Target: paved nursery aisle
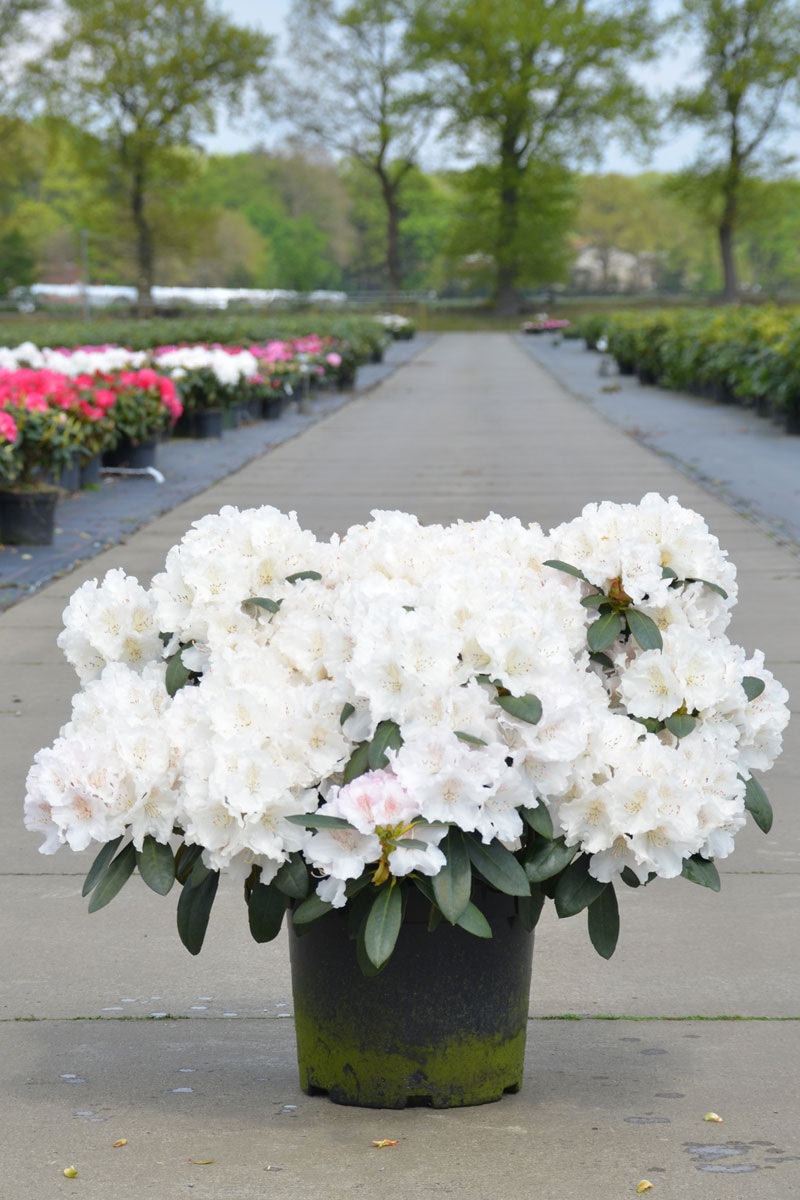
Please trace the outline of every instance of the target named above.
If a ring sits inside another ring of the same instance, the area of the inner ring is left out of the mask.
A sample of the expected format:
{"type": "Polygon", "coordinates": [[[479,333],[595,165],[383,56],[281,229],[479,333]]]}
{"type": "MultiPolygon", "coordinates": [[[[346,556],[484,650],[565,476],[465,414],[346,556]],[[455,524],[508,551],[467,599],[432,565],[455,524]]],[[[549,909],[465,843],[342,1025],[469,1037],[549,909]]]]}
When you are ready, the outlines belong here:
{"type": "MultiPolygon", "coordinates": [[[[194,519],[227,503],[295,508],[301,521],[322,535],[365,519],[375,507],[409,509],[428,522],[481,517],[491,510],[550,525],[572,517],[590,499],[637,500],[649,489],[663,492],[702,512],[739,567],[742,594],[733,632],[747,647],[762,646],[770,666],[796,697],[800,690],[795,614],[800,561],[564,391],[508,335],[442,335],[380,387],[137,533],[130,540],[0,616],[3,698],[0,708],[0,916],[6,967],[0,986],[2,1097],[7,1129],[2,1192],[12,1200],[74,1193],[61,1168],[76,1161],[82,1197],[138,1200],[185,1194],[229,1200],[268,1192],[279,1200],[340,1199],[369,1188],[412,1200],[427,1192],[474,1200],[591,1195],[594,1200],[619,1200],[648,1176],[663,1197],[708,1197],[708,1170],[746,1172],[748,1199],[800,1195],[800,1126],[795,1074],[800,962],[797,953],[798,754],[795,741],[767,780],[779,831],[767,840],[751,829],[724,871],[720,897],[683,882],[622,895],[622,944],[609,964],[593,955],[580,917],[560,924],[548,915],[537,935],[531,1012],[536,1016],[643,1017],[647,1022],[532,1020],[524,1090],[494,1106],[448,1113],[346,1110],[302,1095],[297,1088],[285,946],[251,944],[238,890],[222,887],[204,950],[196,960],[181,949],[171,921],[175,898],[161,899],[132,882],[110,907],[90,917],[79,894],[89,855],[42,857],[21,823],[23,780],[33,754],[64,723],[75,681],[54,645],[65,600],[79,583],[119,564],[145,582],[194,519]],[[657,1020],[693,1016],[793,1017],[788,1021],[657,1020]],[[702,1123],[710,1108],[725,1116],[722,1126],[702,1123]],[[372,1140],[398,1139],[399,1145],[375,1153],[372,1140]]],[[[728,1179],[713,1195],[743,1196],[728,1179]]]]}

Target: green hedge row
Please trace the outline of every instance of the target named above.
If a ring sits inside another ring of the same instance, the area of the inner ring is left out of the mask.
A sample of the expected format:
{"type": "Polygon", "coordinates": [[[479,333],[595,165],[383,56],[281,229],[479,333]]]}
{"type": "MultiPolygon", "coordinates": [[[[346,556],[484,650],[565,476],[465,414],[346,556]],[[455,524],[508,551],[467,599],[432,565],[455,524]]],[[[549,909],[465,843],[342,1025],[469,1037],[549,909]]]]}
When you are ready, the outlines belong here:
{"type": "Polygon", "coordinates": [[[785,424],[787,431],[800,434],[800,310],[766,307],[709,310],[685,309],[644,312],[629,311],[593,316],[581,322],[580,331],[591,348],[599,344],[615,357],[621,374],[637,374],[640,381],[711,398],[721,402],[746,405],[785,424]]]}

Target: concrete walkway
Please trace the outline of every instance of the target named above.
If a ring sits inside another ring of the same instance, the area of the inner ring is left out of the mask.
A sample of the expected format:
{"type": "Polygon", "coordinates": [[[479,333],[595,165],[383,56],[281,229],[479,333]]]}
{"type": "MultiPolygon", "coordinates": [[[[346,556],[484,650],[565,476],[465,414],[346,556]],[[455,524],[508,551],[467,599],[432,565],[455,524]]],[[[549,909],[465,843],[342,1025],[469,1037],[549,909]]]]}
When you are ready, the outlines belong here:
{"type": "Polygon", "coordinates": [[[701,511],[739,568],[741,597],[731,635],[749,648],[763,647],[771,667],[795,698],[800,692],[797,610],[800,559],[564,390],[506,334],[441,336],[382,385],[144,528],[118,547],[1,614],[0,919],[5,954],[0,990],[0,1081],[4,1124],[0,1195],[15,1200],[76,1196],[96,1200],[166,1200],[183,1195],[222,1200],[267,1196],[282,1200],[335,1200],[377,1194],[408,1200],[428,1195],[476,1200],[621,1200],[648,1178],[657,1200],[792,1200],[800,1194],[798,875],[800,754],[790,726],[787,751],[765,782],[777,815],[769,839],[749,828],[723,869],[720,896],[678,880],[621,896],[623,936],[609,964],[591,951],[582,918],[559,923],[549,911],[537,932],[525,1087],[497,1104],[458,1111],[345,1109],[302,1094],[297,1086],[287,959],[282,941],[258,948],[249,938],[241,896],[223,885],[201,956],[186,955],[174,930],[174,897],[160,899],[134,880],[108,909],[89,917],[79,891],[91,855],[40,856],[19,815],[25,775],[34,752],[58,733],[76,685],[54,644],[66,598],[80,582],[120,565],[144,581],[161,568],[167,550],[197,517],[226,505],[276,504],[323,536],[365,519],[375,507],[412,509],[426,522],[481,517],[491,510],[550,526],[574,515],[591,499],[634,500],[655,489],[701,511]],[[399,1145],[375,1150],[378,1139],[396,1139],[399,1145]],[[61,1174],[72,1163],[80,1173],[73,1181],[61,1174]],[[703,1122],[712,1109],[724,1123],[703,1122]]]}

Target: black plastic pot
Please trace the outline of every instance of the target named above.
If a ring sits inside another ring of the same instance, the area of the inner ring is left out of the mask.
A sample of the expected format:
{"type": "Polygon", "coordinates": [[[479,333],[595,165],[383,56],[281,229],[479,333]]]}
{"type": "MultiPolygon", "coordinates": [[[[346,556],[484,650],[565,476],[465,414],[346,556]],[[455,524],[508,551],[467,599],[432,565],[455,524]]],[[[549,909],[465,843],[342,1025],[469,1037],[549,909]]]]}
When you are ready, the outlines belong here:
{"type": "Polygon", "coordinates": [[[54,539],[56,507],[60,491],[56,488],[43,488],[39,490],[25,491],[0,490],[0,541],[9,545],[51,545],[54,539]]]}
{"type": "Polygon", "coordinates": [[[373,1108],[403,1108],[407,1106],[458,1107],[494,1101],[521,1087],[528,1017],[533,938],[519,920],[514,899],[487,889],[473,899],[492,925],[492,939],[478,938],[443,921],[432,933],[428,931],[429,904],[412,887],[397,946],[387,965],[379,974],[366,978],[358,966],[355,944],[348,936],[348,908],[332,911],[299,933],[290,929],[290,950],[300,1085],[308,1094],[325,1093],[336,1103],[373,1108]]]}

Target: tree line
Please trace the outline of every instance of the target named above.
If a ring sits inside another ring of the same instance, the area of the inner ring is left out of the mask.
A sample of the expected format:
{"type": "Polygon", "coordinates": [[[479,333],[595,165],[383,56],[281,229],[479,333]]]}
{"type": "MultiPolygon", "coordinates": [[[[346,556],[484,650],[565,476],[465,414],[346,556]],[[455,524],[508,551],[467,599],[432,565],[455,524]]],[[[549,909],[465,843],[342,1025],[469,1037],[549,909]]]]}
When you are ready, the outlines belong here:
{"type": "Polygon", "coordinates": [[[718,287],[725,300],[736,300],[743,280],[773,289],[795,286],[797,271],[798,184],[781,146],[799,104],[800,6],[795,0],[684,0],[668,23],[643,0],[292,0],[287,59],[279,63],[272,38],[229,21],[207,0],[71,0],[52,10],[47,0],[0,0],[0,155],[0,292],[40,269],[90,272],[94,281],[135,278],[144,312],[155,281],[279,287],[487,292],[499,312],[516,312],[523,290],[549,287],[567,280],[576,245],[591,244],[602,261],[612,249],[649,257],[658,287],[718,287]],[[703,134],[698,159],[670,177],[587,175],[609,138],[647,150],[658,137],[690,126],[703,134]],[[294,132],[279,147],[258,145],[247,154],[207,155],[199,147],[222,115],[260,111],[294,132]],[[657,102],[641,87],[633,68],[653,61],[668,43],[693,66],[692,81],[657,102]]]}

